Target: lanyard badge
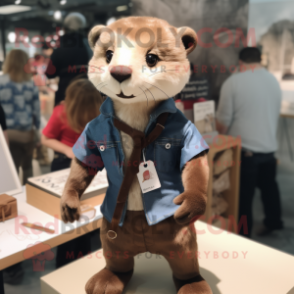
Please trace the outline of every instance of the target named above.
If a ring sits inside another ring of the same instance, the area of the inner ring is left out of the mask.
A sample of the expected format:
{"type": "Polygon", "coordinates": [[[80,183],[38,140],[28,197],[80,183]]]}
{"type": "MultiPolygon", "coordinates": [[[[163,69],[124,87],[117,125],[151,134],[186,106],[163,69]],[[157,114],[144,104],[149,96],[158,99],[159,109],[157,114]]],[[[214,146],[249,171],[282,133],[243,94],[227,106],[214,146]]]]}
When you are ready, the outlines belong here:
{"type": "Polygon", "coordinates": [[[143,151],[143,161],[139,166],[139,171],[137,175],[138,179],[142,192],[142,193],[146,193],[152,191],[161,187],[161,186],[153,161],[147,160],[149,161],[146,161],[144,153],[144,149],[143,151]]]}

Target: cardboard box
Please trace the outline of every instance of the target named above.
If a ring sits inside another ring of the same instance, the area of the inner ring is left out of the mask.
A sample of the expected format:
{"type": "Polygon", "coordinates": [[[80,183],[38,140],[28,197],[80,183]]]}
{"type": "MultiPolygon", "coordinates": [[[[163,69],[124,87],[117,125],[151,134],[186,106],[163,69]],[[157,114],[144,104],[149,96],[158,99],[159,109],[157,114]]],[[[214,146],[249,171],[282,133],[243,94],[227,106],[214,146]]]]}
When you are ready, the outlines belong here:
{"type": "Polygon", "coordinates": [[[3,221],[14,218],[18,216],[17,207],[17,200],[13,197],[6,194],[2,194],[1,196],[0,194],[0,221],[4,222],[3,221]]]}
{"type": "MultiPolygon", "coordinates": [[[[26,187],[27,203],[51,215],[61,219],[60,210],[60,201],[65,185],[70,173],[70,168],[30,178],[29,177],[26,187]]],[[[95,175],[89,186],[81,197],[80,205],[87,205],[91,207],[101,205],[103,201],[108,187],[108,183],[106,171],[104,170],[95,175]]]]}
{"type": "MultiPolygon", "coordinates": [[[[43,211],[48,214],[53,216],[61,220],[60,201],[61,198],[57,196],[40,189],[29,184],[26,184],[26,189],[27,203],[43,211]]],[[[81,205],[89,205],[94,206],[101,205],[104,199],[105,195],[105,193],[83,200],[81,198],[81,205]]]]}

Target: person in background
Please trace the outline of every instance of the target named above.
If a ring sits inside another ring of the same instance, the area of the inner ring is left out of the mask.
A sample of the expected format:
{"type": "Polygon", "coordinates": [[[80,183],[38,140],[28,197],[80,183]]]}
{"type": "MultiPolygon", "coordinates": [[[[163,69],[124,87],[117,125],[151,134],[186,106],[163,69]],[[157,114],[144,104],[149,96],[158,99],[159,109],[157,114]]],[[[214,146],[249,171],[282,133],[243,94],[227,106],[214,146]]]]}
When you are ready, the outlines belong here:
{"type": "MultiPolygon", "coordinates": [[[[35,142],[35,132],[34,128],[38,129],[40,124],[40,107],[38,90],[31,79],[29,59],[26,53],[21,50],[11,50],[4,61],[3,68],[3,74],[0,78],[0,99],[6,118],[7,131],[6,132],[9,142],[9,147],[17,172],[22,166],[23,174],[23,183],[25,184],[28,177],[32,177],[32,159],[35,142]]],[[[3,275],[4,283],[16,285],[22,282],[24,274],[21,262],[4,270],[3,275]]],[[[3,119],[3,114],[0,114],[1,122],[3,119]]]]}
{"type": "Polygon", "coordinates": [[[9,140],[9,147],[17,171],[19,171],[19,167],[22,167],[23,173],[23,184],[26,184],[27,178],[32,177],[32,162],[33,150],[36,143],[35,140],[35,135],[40,125],[40,106],[38,89],[32,81],[28,62],[29,60],[28,56],[23,50],[15,49],[10,51],[5,60],[3,66],[3,71],[4,75],[0,77],[0,100],[6,116],[7,132],[9,140]]]}
{"type": "Polygon", "coordinates": [[[0,103],[0,125],[2,129],[5,139],[7,143],[8,146],[9,144],[9,143],[7,131],[6,121],[5,114],[1,105],[0,103]]]}
{"type": "Polygon", "coordinates": [[[262,226],[257,233],[260,236],[268,234],[275,230],[283,228],[283,223],[281,217],[281,205],[279,189],[276,180],[277,163],[274,153],[277,149],[277,140],[276,135],[281,103],[281,92],[279,84],[275,77],[261,66],[261,54],[258,48],[248,47],[241,50],[239,54],[240,66],[240,72],[231,76],[226,80],[221,89],[221,94],[216,116],[217,120],[217,128],[220,133],[230,135],[236,137],[240,136],[242,141],[241,164],[240,192],[239,207],[239,221],[243,217],[247,217],[248,233],[243,225],[241,229],[240,234],[247,237],[251,236],[253,222],[252,211],[252,205],[255,188],[258,187],[261,191],[261,197],[264,209],[265,217],[262,226]]]}
{"type": "Polygon", "coordinates": [[[92,52],[89,46],[86,38],[82,35],[82,30],[86,25],[86,19],[81,13],[71,13],[64,19],[64,30],[65,34],[60,38],[60,46],[53,51],[47,68],[45,73],[49,79],[59,77],[58,89],[55,95],[55,106],[65,99],[65,91],[72,79],[83,73],[86,77],[88,63],[92,56],[92,52]]]}
{"type": "Polygon", "coordinates": [[[102,98],[100,94],[91,82],[86,79],[76,79],[67,87],[65,100],[55,107],[51,116],[46,126],[43,131],[41,140],[42,144],[54,150],[55,154],[51,167],[51,172],[56,171],[70,167],[71,161],[74,157],[72,147],[79,137],[88,122],[89,122],[100,114],[99,110],[102,103],[102,98]]]}
{"type": "Polygon", "coordinates": [[[43,55],[39,54],[35,54],[33,60],[32,59],[33,75],[33,80],[35,84],[39,89],[41,91],[46,92],[47,78],[45,74],[45,73],[47,66],[46,58],[43,55]]]}
{"type": "Polygon", "coordinates": [[[53,52],[53,48],[49,47],[45,41],[42,45],[42,55],[46,58],[50,58],[50,56],[51,56],[53,52]]]}
{"type": "MultiPolygon", "coordinates": [[[[66,91],[65,101],[55,107],[46,127],[44,128],[42,138],[41,140],[43,144],[55,151],[55,155],[51,167],[51,171],[56,171],[70,167],[71,161],[74,157],[72,150],[73,146],[88,122],[89,122],[100,114],[100,107],[103,101],[101,95],[90,81],[86,79],[77,79],[70,84],[66,91]]],[[[74,254],[74,258],[88,254],[91,250],[91,238],[90,234],[86,234],[80,237],[61,245],[57,247],[56,266],[58,268],[72,261],[68,257],[68,253],[74,254]]]]}

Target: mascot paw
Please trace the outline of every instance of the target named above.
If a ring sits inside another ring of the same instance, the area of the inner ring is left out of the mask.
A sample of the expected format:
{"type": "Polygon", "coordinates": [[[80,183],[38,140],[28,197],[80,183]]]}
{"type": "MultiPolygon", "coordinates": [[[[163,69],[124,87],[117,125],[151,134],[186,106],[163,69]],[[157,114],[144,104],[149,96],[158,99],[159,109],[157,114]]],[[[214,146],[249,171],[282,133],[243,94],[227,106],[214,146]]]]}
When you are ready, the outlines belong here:
{"type": "Polygon", "coordinates": [[[130,271],[126,273],[114,273],[111,271],[107,269],[103,269],[92,277],[87,283],[85,287],[86,293],[89,294],[121,294],[123,291],[125,287],[131,278],[133,273],[133,270],[130,271]]]}
{"type": "Polygon", "coordinates": [[[73,197],[65,199],[67,200],[63,199],[66,197],[62,197],[61,202],[61,215],[62,219],[65,223],[70,222],[74,222],[75,220],[79,220],[80,216],[80,202],[78,198],[79,197],[73,197]]]}
{"type": "Polygon", "coordinates": [[[195,193],[188,191],[184,191],[184,192],[176,197],[173,202],[177,205],[181,205],[180,206],[176,211],[174,215],[175,221],[181,225],[187,225],[191,222],[195,222],[199,216],[204,214],[206,207],[206,203],[205,196],[199,195],[195,195],[195,193]]]}
{"type": "Polygon", "coordinates": [[[177,290],[178,290],[177,294],[195,294],[193,293],[202,294],[213,294],[211,289],[207,282],[199,275],[195,277],[188,280],[180,280],[176,278],[173,275],[173,279],[177,290]]]}
{"type": "Polygon", "coordinates": [[[196,283],[196,282],[189,284],[184,285],[178,292],[177,294],[195,294],[193,293],[202,294],[213,294],[209,286],[206,281],[202,281],[196,283]]]}

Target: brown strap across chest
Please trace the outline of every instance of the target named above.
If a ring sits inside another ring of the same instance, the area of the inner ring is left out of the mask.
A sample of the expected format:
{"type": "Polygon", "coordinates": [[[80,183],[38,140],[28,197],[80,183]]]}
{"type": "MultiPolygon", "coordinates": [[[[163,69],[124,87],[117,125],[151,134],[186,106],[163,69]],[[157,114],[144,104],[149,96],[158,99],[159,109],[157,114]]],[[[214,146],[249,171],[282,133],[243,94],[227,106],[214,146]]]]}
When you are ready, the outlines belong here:
{"type": "Polygon", "coordinates": [[[108,237],[112,239],[116,239],[117,235],[116,231],[118,227],[122,214],[125,204],[127,200],[130,188],[134,178],[139,171],[139,165],[140,163],[142,150],[148,145],[155,141],[160,135],[164,128],[164,126],[168,116],[168,113],[163,113],[158,116],[156,126],[146,138],[144,133],[132,128],[128,125],[118,119],[114,118],[114,126],[119,130],[127,134],[132,137],[133,141],[133,150],[129,160],[130,164],[127,165],[124,178],[118,194],[117,201],[111,224],[111,230],[108,231],[108,237]]]}

